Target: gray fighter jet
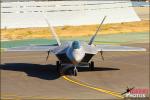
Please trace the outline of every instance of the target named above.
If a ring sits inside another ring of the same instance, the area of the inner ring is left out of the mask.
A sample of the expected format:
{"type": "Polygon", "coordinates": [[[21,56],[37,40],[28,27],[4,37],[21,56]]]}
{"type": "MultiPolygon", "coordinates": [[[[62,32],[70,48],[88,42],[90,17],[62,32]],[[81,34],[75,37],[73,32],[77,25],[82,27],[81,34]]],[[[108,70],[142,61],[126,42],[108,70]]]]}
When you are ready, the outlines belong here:
{"type": "Polygon", "coordinates": [[[78,72],[77,67],[82,66],[80,65],[85,64],[89,65],[90,70],[94,70],[94,61],[91,61],[91,58],[99,52],[100,53],[103,60],[104,60],[103,54],[103,50],[104,52],[107,51],[146,51],[146,49],[145,48],[133,47],[123,46],[105,45],[95,45],[93,44],[94,40],[97,35],[98,31],[100,30],[103,23],[106,17],[107,16],[105,16],[102,21],[95,33],[91,38],[89,42],[89,43],[78,41],[77,40],[73,41],[68,41],[61,43],[54,29],[50,24],[47,18],[45,16],[45,19],[48,25],[50,30],[57,42],[57,44],[51,45],[36,45],[26,46],[11,48],[10,48],[5,51],[44,51],[48,53],[46,58],[46,62],[48,60],[49,54],[55,54],[58,59],[58,61],[56,61],[57,69],[59,73],[62,66],[67,66],[65,67],[72,65],[73,68],[74,66],[73,73],[76,77],[78,72]]]}

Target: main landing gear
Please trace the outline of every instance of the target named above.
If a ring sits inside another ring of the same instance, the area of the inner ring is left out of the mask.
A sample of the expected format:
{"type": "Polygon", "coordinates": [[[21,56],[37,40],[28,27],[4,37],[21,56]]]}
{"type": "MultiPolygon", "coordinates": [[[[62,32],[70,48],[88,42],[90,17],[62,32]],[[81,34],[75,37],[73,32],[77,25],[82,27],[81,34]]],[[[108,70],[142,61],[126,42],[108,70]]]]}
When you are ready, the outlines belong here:
{"type": "MultiPolygon", "coordinates": [[[[61,62],[59,61],[56,62],[57,70],[58,74],[61,75],[63,74],[61,62]]],[[[91,61],[89,64],[89,68],[92,72],[95,68],[94,65],[94,61],[91,61]]],[[[77,76],[78,72],[77,66],[75,64],[73,71],[73,75],[76,76],[77,76]]]]}
{"type": "MultiPolygon", "coordinates": [[[[57,71],[59,75],[63,75],[62,65],[60,61],[56,61],[57,71]]],[[[73,71],[73,75],[76,76],[77,76],[78,71],[76,67],[77,67],[75,64],[73,71]]]]}
{"type": "MultiPolygon", "coordinates": [[[[57,70],[58,74],[61,75],[63,74],[61,62],[59,61],[56,62],[57,70]]],[[[91,61],[89,64],[89,68],[92,72],[95,68],[94,65],[94,61],[91,61]]],[[[73,71],[73,75],[76,76],[77,76],[78,72],[77,66],[75,64],[73,71]]]]}
{"type": "Polygon", "coordinates": [[[89,68],[92,72],[94,69],[94,61],[91,61],[89,64],[89,68]]]}
{"type": "Polygon", "coordinates": [[[56,61],[56,65],[58,74],[61,75],[62,73],[62,67],[60,61],[56,61]]]}

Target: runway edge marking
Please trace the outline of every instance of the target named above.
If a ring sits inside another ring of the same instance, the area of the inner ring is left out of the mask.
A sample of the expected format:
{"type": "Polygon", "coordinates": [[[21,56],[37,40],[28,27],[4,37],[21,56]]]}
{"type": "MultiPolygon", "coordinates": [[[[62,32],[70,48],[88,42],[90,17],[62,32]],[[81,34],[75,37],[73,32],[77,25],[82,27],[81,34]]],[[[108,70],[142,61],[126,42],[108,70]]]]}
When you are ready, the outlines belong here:
{"type": "Polygon", "coordinates": [[[108,94],[109,94],[116,97],[121,98],[123,99],[124,97],[120,94],[107,90],[106,90],[99,88],[91,86],[81,83],[78,82],[71,79],[66,76],[63,76],[64,79],[75,84],[85,87],[95,90],[101,92],[108,94]]]}

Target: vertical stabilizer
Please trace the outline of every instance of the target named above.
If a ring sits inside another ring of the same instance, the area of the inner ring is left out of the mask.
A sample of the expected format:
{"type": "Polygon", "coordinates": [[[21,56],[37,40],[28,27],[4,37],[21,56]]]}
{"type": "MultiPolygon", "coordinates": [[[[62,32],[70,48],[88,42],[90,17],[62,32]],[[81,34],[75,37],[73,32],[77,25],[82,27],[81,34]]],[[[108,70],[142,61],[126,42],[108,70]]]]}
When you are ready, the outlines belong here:
{"type": "Polygon", "coordinates": [[[97,34],[99,31],[103,23],[106,18],[106,16],[105,16],[102,21],[98,28],[97,28],[96,32],[91,38],[88,44],[91,45],[92,44],[94,40],[97,35],[97,34]]]}
{"type": "Polygon", "coordinates": [[[47,17],[45,16],[44,15],[45,19],[45,20],[47,23],[50,31],[53,35],[56,40],[58,45],[59,45],[60,47],[61,43],[54,29],[51,25],[50,22],[49,22],[47,17]]]}

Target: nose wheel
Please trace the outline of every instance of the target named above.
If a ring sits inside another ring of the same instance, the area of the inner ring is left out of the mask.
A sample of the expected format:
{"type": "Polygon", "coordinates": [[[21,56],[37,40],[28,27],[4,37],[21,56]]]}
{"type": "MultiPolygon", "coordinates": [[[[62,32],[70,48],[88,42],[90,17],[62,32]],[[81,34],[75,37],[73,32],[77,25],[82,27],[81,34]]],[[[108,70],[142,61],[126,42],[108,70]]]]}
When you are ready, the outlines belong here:
{"type": "Polygon", "coordinates": [[[76,65],[73,70],[74,77],[75,76],[77,76],[78,71],[76,67],[76,65]]]}

